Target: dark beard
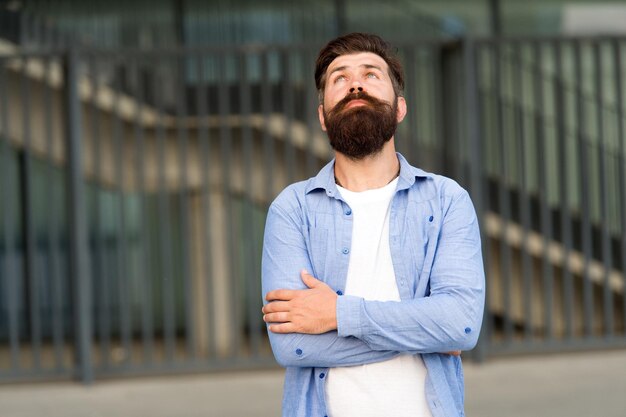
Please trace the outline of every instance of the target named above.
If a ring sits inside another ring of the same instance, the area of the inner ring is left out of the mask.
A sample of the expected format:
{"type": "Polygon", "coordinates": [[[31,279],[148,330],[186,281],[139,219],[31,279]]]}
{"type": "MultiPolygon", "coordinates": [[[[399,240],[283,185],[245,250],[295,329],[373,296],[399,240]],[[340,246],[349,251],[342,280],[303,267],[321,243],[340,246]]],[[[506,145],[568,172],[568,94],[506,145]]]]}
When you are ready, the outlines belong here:
{"type": "Polygon", "coordinates": [[[378,154],[394,134],[397,126],[396,114],[397,110],[397,97],[394,101],[393,106],[386,102],[373,97],[365,93],[350,93],[329,111],[324,110],[324,120],[331,147],[336,151],[354,160],[360,160],[368,156],[378,154]],[[368,104],[346,109],[346,104],[355,99],[364,100],[368,104]]]}

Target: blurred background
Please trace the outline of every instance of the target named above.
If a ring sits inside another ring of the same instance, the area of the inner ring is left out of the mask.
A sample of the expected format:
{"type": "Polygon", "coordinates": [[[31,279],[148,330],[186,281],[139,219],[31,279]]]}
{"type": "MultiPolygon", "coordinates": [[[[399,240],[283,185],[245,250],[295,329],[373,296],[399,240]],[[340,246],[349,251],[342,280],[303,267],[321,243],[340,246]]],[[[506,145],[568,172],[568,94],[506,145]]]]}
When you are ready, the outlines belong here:
{"type": "Polygon", "coordinates": [[[626,74],[626,1],[390,0],[367,3],[350,0],[287,1],[283,0],[56,0],[0,0],[0,382],[74,380],[86,383],[105,378],[276,368],[261,317],[260,260],[265,213],[270,202],[287,184],[310,177],[333,156],[319,125],[312,67],[317,53],[328,39],[353,31],[374,32],[396,45],[405,67],[409,113],[397,132],[396,145],[413,165],[452,177],[469,190],[480,218],[487,277],[487,308],[479,346],[463,356],[479,364],[524,355],[560,352],[595,352],[626,347],[624,273],[626,258],[626,150],[624,101],[626,74]]]}

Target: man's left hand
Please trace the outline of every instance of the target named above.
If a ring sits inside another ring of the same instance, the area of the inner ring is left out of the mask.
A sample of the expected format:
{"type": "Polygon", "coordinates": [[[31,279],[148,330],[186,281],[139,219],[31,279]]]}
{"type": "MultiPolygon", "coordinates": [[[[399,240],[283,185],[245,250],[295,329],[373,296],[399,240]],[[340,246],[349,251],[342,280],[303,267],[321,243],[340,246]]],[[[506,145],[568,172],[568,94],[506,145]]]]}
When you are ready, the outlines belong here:
{"type": "Polygon", "coordinates": [[[263,307],[263,320],[271,324],[268,329],[275,333],[291,333],[320,334],[337,329],[336,308],[337,294],[328,285],[312,276],[305,269],[301,273],[301,279],[309,289],[293,290],[281,289],[267,292],[266,299],[269,303],[263,307]]]}

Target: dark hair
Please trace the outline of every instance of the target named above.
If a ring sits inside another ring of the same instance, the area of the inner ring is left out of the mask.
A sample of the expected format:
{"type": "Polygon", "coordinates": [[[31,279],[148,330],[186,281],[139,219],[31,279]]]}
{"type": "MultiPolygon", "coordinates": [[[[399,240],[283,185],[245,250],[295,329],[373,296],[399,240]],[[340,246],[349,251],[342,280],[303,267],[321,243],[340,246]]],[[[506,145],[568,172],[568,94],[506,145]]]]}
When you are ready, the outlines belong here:
{"type": "Polygon", "coordinates": [[[321,50],[316,61],[315,70],[315,81],[321,102],[322,102],[326,79],[326,72],[328,67],[338,56],[363,52],[371,52],[381,57],[388,64],[388,70],[396,96],[402,96],[404,88],[404,76],[402,66],[394,48],[380,37],[374,34],[360,33],[351,33],[339,37],[331,41],[324,47],[321,50]]]}

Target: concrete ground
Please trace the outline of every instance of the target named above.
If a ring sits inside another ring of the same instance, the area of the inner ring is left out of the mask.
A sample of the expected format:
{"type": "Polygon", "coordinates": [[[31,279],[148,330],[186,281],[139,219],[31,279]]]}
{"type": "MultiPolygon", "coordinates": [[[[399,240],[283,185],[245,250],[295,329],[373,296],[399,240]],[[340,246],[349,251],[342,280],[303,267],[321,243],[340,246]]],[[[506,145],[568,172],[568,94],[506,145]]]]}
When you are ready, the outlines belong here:
{"type": "MultiPolygon", "coordinates": [[[[282,370],[222,373],[205,375],[100,381],[89,388],[76,383],[48,383],[0,385],[0,417],[7,417],[197,417],[249,417],[279,416],[282,384],[282,370]]],[[[480,365],[469,363],[465,364],[466,386],[466,412],[469,417],[626,417],[626,350],[617,351],[496,359],[480,365]]]]}

